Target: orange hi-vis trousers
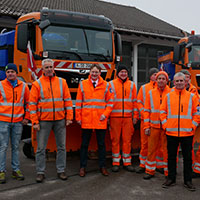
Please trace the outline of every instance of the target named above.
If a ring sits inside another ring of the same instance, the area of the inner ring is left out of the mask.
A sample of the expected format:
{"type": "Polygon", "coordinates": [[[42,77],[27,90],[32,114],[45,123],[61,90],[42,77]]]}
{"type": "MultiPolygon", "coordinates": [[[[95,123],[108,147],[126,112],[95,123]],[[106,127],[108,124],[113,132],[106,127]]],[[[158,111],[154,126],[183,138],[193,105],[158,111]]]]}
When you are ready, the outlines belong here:
{"type": "Polygon", "coordinates": [[[193,171],[196,173],[200,173],[200,144],[199,147],[196,153],[195,160],[193,167],[193,171]]]}
{"type": "Polygon", "coordinates": [[[145,172],[148,174],[154,175],[155,173],[156,168],[157,164],[156,161],[156,157],[157,153],[160,148],[160,143],[162,146],[163,158],[163,162],[159,164],[159,168],[164,168],[164,172],[165,176],[168,176],[167,159],[167,141],[165,133],[163,129],[153,128],[151,127],[150,133],[151,132],[150,136],[148,136],[148,152],[147,159],[145,164],[146,170],[145,172]]]}
{"type": "Polygon", "coordinates": [[[120,161],[121,157],[120,152],[121,142],[122,144],[122,155],[123,165],[126,166],[131,165],[131,152],[132,136],[134,132],[134,130],[132,118],[117,118],[111,117],[110,120],[110,133],[112,145],[112,153],[113,165],[120,165],[120,161]]]}
{"type": "MultiPolygon", "coordinates": [[[[145,168],[145,163],[147,158],[148,150],[148,137],[145,133],[143,125],[144,125],[144,121],[145,120],[141,119],[140,130],[140,135],[141,145],[139,158],[140,162],[140,167],[145,168]]],[[[160,149],[159,147],[156,154],[156,168],[163,168],[162,164],[163,162],[163,158],[162,145],[160,145],[160,149]]]]}
{"type": "Polygon", "coordinates": [[[145,163],[147,158],[148,150],[148,137],[145,133],[144,128],[144,121],[145,120],[141,119],[140,130],[140,134],[141,146],[139,158],[140,160],[140,167],[145,168],[145,163]]]}

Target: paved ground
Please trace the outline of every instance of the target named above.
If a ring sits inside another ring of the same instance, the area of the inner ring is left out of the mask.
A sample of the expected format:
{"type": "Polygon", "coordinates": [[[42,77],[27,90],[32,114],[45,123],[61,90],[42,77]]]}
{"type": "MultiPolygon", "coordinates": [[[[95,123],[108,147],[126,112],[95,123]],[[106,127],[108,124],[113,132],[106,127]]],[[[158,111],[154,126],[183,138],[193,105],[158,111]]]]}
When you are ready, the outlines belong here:
{"type": "MultiPolygon", "coordinates": [[[[164,175],[158,174],[151,180],[143,180],[143,175],[125,171],[121,168],[120,173],[111,173],[108,178],[101,175],[98,170],[98,164],[97,160],[89,160],[87,170],[88,172],[86,177],[82,178],[78,176],[79,164],[79,158],[76,154],[72,157],[68,157],[67,162],[67,173],[69,177],[67,181],[60,181],[56,176],[55,161],[47,161],[47,170],[45,183],[39,184],[35,183],[35,165],[34,161],[25,157],[21,151],[21,167],[25,175],[25,181],[19,181],[11,179],[10,156],[10,152],[8,152],[7,173],[7,183],[0,185],[0,200],[15,199],[20,200],[43,199],[54,200],[52,199],[60,200],[64,199],[73,200],[79,199],[84,200],[121,200],[125,199],[127,200],[132,199],[137,200],[147,200],[151,199],[156,200],[167,200],[171,199],[175,200],[177,199],[186,200],[190,199],[195,200],[200,198],[200,179],[194,179],[193,182],[198,190],[195,192],[188,191],[183,187],[182,166],[182,158],[179,159],[179,165],[177,179],[177,184],[171,188],[167,189],[163,189],[161,186],[164,181],[164,175]]],[[[108,170],[111,172],[111,159],[108,157],[107,162],[108,170]]],[[[138,165],[138,159],[136,156],[133,160],[134,166],[138,165]]]]}

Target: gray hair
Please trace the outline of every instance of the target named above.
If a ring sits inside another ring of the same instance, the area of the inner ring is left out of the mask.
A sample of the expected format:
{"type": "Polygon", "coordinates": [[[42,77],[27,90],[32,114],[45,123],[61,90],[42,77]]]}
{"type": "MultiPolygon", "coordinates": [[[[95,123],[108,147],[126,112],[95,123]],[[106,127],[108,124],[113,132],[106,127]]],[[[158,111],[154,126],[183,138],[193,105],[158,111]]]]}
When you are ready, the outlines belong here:
{"type": "Polygon", "coordinates": [[[183,76],[185,81],[185,74],[181,72],[177,72],[174,76],[174,78],[183,76]]]}
{"type": "Polygon", "coordinates": [[[50,62],[52,65],[53,66],[54,65],[54,61],[51,59],[47,58],[47,59],[42,60],[42,65],[43,67],[46,62],[50,62]]]}

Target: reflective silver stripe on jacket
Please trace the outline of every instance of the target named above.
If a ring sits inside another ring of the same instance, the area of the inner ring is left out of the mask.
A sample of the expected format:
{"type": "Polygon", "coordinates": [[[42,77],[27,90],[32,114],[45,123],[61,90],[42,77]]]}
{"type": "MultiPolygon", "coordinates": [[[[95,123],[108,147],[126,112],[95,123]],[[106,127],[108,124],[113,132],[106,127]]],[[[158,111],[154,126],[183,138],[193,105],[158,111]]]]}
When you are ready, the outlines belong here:
{"type": "Polygon", "coordinates": [[[55,109],[55,113],[57,111],[64,111],[64,108],[54,108],[56,109],[50,108],[42,108],[41,112],[53,112],[55,109]]]}
{"type": "Polygon", "coordinates": [[[85,93],[83,89],[83,85],[81,80],[80,83],[80,88],[83,95],[83,101],[85,101],[85,93]]]}
{"type": "Polygon", "coordinates": [[[13,103],[15,104],[11,103],[3,102],[2,104],[0,101],[0,106],[13,106],[14,104],[14,107],[20,107],[25,105],[22,103],[13,103]]]}
{"type": "MultiPolygon", "coordinates": [[[[121,113],[122,111],[122,109],[114,109],[113,108],[112,113],[121,113]]],[[[133,111],[129,109],[124,109],[124,112],[129,113],[131,113],[133,111]]]]}
{"type": "Polygon", "coordinates": [[[146,98],[145,86],[143,84],[142,88],[143,98],[143,105],[144,105],[146,98]]]}
{"type": "Polygon", "coordinates": [[[4,89],[1,82],[0,83],[0,88],[1,94],[3,98],[4,102],[8,102],[7,101],[4,89]]]}
{"type": "Polygon", "coordinates": [[[175,132],[179,131],[177,130],[184,132],[191,132],[192,130],[192,128],[178,128],[180,129],[176,128],[166,128],[166,131],[171,132],[177,131],[175,132]]]}
{"type": "Polygon", "coordinates": [[[113,82],[114,81],[110,81],[110,83],[114,93],[114,99],[117,99],[116,92],[113,82]]]}
{"type": "Polygon", "coordinates": [[[63,100],[63,85],[62,78],[59,78],[59,82],[60,90],[61,97],[63,100]]]}
{"type": "Polygon", "coordinates": [[[40,87],[40,94],[42,99],[44,99],[44,94],[42,86],[40,79],[36,80],[38,83],[40,87]]]}
{"type": "Polygon", "coordinates": [[[101,106],[93,105],[82,105],[82,108],[87,108],[92,109],[90,108],[101,109],[105,109],[105,106],[101,106]]]}
{"type": "Polygon", "coordinates": [[[149,93],[150,95],[150,103],[151,109],[151,113],[160,113],[160,110],[157,110],[155,109],[153,99],[152,91],[151,89],[149,93]]]}
{"type": "Polygon", "coordinates": [[[12,117],[13,116],[15,118],[23,117],[25,115],[23,114],[10,114],[4,113],[0,113],[1,116],[12,117]]]}
{"type": "Polygon", "coordinates": [[[109,84],[110,83],[107,83],[106,88],[104,94],[104,100],[107,92],[108,92],[109,84]]]}

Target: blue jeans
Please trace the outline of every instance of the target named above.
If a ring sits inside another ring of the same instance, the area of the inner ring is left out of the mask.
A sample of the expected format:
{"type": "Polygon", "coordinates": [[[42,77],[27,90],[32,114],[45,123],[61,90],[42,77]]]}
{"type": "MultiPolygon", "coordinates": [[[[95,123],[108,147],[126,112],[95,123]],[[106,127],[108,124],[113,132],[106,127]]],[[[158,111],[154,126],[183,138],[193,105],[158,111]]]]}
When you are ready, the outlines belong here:
{"type": "Polygon", "coordinates": [[[65,119],[61,120],[53,121],[40,121],[40,131],[37,132],[37,142],[36,161],[36,170],[38,174],[44,174],[46,166],[45,158],[46,156],[46,148],[48,141],[49,135],[52,129],[54,132],[54,133],[56,141],[57,149],[56,164],[57,172],[60,173],[65,171],[66,163],[66,145],[65,147],[66,141],[66,128],[65,119]]]}
{"type": "Polygon", "coordinates": [[[23,128],[22,122],[12,123],[0,121],[0,172],[6,171],[6,152],[8,147],[9,141],[9,137],[11,140],[11,147],[12,151],[11,164],[13,171],[15,171],[19,170],[20,163],[19,160],[19,144],[21,140],[21,136],[23,128]]]}

